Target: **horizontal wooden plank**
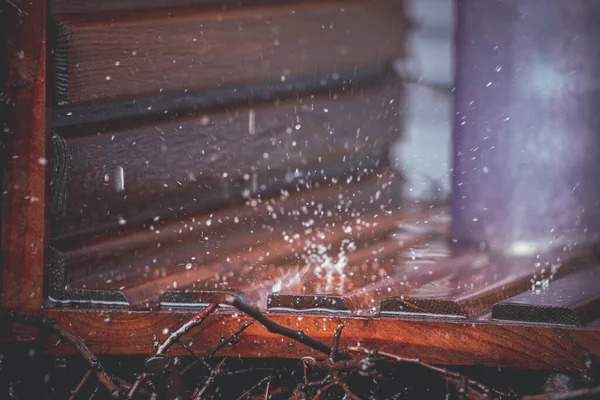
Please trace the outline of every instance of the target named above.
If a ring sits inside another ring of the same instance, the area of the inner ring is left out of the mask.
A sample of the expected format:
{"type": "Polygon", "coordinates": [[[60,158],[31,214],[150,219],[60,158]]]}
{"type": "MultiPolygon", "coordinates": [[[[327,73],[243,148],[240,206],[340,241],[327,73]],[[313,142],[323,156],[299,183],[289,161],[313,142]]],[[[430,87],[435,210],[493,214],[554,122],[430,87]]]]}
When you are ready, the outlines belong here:
{"type": "Polygon", "coordinates": [[[584,325],[600,317],[600,267],[594,267],[577,272],[563,278],[549,282],[546,287],[538,286],[532,290],[496,304],[492,309],[492,318],[498,320],[505,320],[573,325],[584,325]]]}
{"type": "Polygon", "coordinates": [[[56,242],[56,246],[64,253],[69,284],[76,289],[123,290],[127,298],[136,304],[152,300],[168,289],[227,290],[256,291],[258,297],[264,297],[273,287],[300,268],[310,263],[302,257],[311,251],[313,243],[336,255],[342,246],[352,244],[358,249],[394,230],[398,224],[400,200],[393,172],[383,168],[377,173],[349,179],[339,184],[326,184],[269,199],[249,200],[246,205],[226,209],[210,214],[196,214],[174,221],[158,220],[142,227],[125,227],[122,231],[56,242]]]}
{"type": "Polygon", "coordinates": [[[530,258],[516,259],[493,257],[487,261],[471,268],[457,272],[406,293],[400,298],[391,298],[384,301],[381,306],[382,312],[397,312],[420,313],[444,315],[465,318],[473,318],[490,312],[495,304],[526,291],[536,284],[552,277],[560,277],[579,269],[589,267],[592,257],[585,255],[579,255],[573,254],[573,259],[564,259],[564,252],[555,262],[554,266],[545,270],[535,267],[538,259],[530,258]]]}
{"type": "Polygon", "coordinates": [[[356,314],[372,314],[377,312],[380,301],[389,296],[402,293],[452,271],[454,263],[435,263],[439,259],[450,259],[450,250],[445,239],[448,227],[447,208],[423,209],[416,207],[402,210],[402,214],[395,216],[399,227],[380,238],[375,238],[365,246],[352,252],[345,251],[333,259],[319,257],[315,257],[315,269],[309,270],[293,283],[288,283],[283,289],[269,297],[268,305],[270,309],[288,308],[297,310],[324,309],[333,309],[349,311],[356,314]],[[333,263],[341,269],[329,279],[316,271],[320,265],[333,263]],[[429,268],[430,264],[436,268],[429,268]]]}
{"type": "Polygon", "coordinates": [[[338,70],[339,79],[333,80],[330,73],[312,73],[308,75],[291,77],[282,82],[281,80],[225,85],[218,87],[181,93],[161,93],[150,96],[117,101],[59,108],[53,110],[52,126],[55,132],[61,136],[70,137],[79,135],[82,129],[86,130],[95,129],[101,131],[108,131],[127,124],[153,123],[164,119],[167,115],[183,117],[192,115],[200,111],[207,113],[224,108],[229,109],[236,107],[252,107],[260,104],[313,95],[338,93],[381,81],[396,75],[391,65],[377,63],[359,68],[353,67],[338,70]]]}
{"type": "Polygon", "coordinates": [[[375,2],[354,1],[341,3],[333,1],[285,4],[245,8],[227,11],[207,11],[203,9],[152,11],[131,17],[123,14],[91,16],[56,16],[62,27],[58,29],[55,63],[57,75],[56,97],[60,103],[69,104],[93,103],[131,97],[146,96],[162,92],[180,92],[229,84],[256,81],[284,80],[288,77],[328,71],[333,79],[338,79],[338,69],[388,62],[402,55],[403,27],[401,0],[379,0],[375,2]]]}
{"type": "Polygon", "coordinates": [[[129,12],[133,13],[138,11],[152,9],[172,9],[180,7],[201,6],[217,7],[221,9],[225,9],[236,8],[248,4],[274,3],[278,0],[167,0],[169,1],[161,0],[52,0],[51,5],[51,11],[53,15],[62,14],[86,14],[107,12],[114,11],[129,12]]]}
{"type": "Polygon", "coordinates": [[[104,131],[97,135],[67,138],[68,162],[63,216],[56,224],[54,238],[78,236],[87,230],[116,228],[124,224],[138,224],[181,214],[241,203],[250,195],[269,196],[306,182],[330,180],[372,169],[387,162],[390,144],[399,138],[401,83],[394,79],[364,88],[355,88],[346,93],[311,96],[250,108],[235,109],[182,119],[173,118],[147,125],[104,131]]]}
{"type": "MultiPolygon", "coordinates": [[[[415,358],[432,363],[538,369],[583,370],[584,351],[600,357],[600,330],[568,327],[470,321],[385,318],[366,318],[335,314],[321,314],[269,313],[270,317],[282,325],[300,330],[330,344],[337,325],[344,324],[340,347],[354,345],[359,341],[362,346],[415,358]]],[[[149,355],[156,353],[154,335],[164,341],[165,333],[174,331],[196,314],[198,310],[169,310],[149,312],[110,309],[96,310],[63,310],[47,309],[45,313],[70,328],[90,345],[93,352],[105,355],[116,354],[149,355]]],[[[235,346],[226,346],[219,354],[234,357],[278,357],[299,358],[304,356],[325,357],[311,351],[304,346],[270,333],[256,322],[244,332],[235,346]]],[[[191,332],[184,342],[200,353],[206,352],[219,342],[221,335],[229,336],[249,319],[238,312],[223,309],[207,319],[201,328],[191,332]]],[[[71,351],[67,345],[55,346],[56,340],[48,337],[46,351],[62,353],[71,351]]],[[[187,355],[183,350],[175,346],[170,351],[174,354],[187,355]]]]}

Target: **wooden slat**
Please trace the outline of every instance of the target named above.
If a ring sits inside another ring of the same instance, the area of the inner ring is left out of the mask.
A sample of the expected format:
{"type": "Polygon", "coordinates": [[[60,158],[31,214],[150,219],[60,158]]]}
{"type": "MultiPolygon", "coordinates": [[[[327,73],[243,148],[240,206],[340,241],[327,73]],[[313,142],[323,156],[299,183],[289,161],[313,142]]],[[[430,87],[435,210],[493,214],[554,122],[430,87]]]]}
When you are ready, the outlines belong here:
{"type": "Polygon", "coordinates": [[[323,72],[331,72],[331,79],[336,79],[338,69],[387,62],[402,55],[402,9],[400,0],[380,0],[376,2],[357,1],[347,2],[329,1],[273,5],[247,8],[222,12],[190,9],[147,12],[134,18],[122,14],[94,16],[56,16],[66,29],[59,29],[58,48],[66,48],[57,55],[56,67],[63,84],[57,86],[57,99],[68,104],[81,104],[148,95],[164,92],[180,92],[241,82],[279,80],[292,76],[323,72]],[[66,67],[66,76],[61,71],[66,67]]]}
{"type": "Polygon", "coordinates": [[[335,80],[331,79],[331,73],[312,73],[308,75],[295,76],[285,80],[259,81],[229,85],[180,93],[161,93],[146,97],[138,97],[131,99],[59,108],[53,109],[52,127],[61,136],[70,137],[80,135],[82,130],[87,131],[94,129],[101,131],[113,130],[127,122],[131,124],[143,122],[148,124],[165,119],[165,116],[188,116],[202,110],[206,113],[221,109],[233,109],[234,107],[255,106],[259,104],[279,101],[311,95],[340,93],[344,91],[349,92],[355,88],[379,82],[396,74],[393,70],[393,64],[379,63],[358,68],[354,67],[337,70],[340,79],[335,80]]]}
{"type": "MultiPolygon", "coordinates": [[[[402,293],[452,271],[452,263],[434,263],[438,259],[450,258],[450,252],[445,239],[448,226],[448,220],[445,208],[423,209],[416,207],[413,209],[404,209],[402,213],[395,218],[399,227],[391,232],[384,232],[386,237],[374,237],[372,241],[352,252],[344,250],[341,274],[332,276],[336,278],[329,282],[325,278],[314,273],[314,269],[325,261],[320,258],[316,258],[313,269],[309,270],[296,282],[285,285],[283,290],[270,296],[268,304],[270,309],[281,309],[308,310],[317,308],[344,310],[362,314],[377,312],[380,301],[389,296],[402,293]],[[436,266],[431,270],[430,265],[436,266]]],[[[331,261],[341,263],[340,257],[336,255],[331,261]]]]}
{"type": "Polygon", "coordinates": [[[67,138],[69,164],[66,188],[66,202],[63,218],[55,226],[55,237],[79,236],[84,230],[116,228],[124,223],[137,224],[149,221],[156,217],[165,218],[181,212],[189,212],[243,202],[245,193],[271,195],[285,188],[294,188],[301,180],[318,181],[352,174],[386,163],[390,144],[399,137],[399,124],[401,85],[397,80],[386,80],[370,87],[353,89],[346,93],[310,96],[274,104],[267,104],[254,108],[244,108],[181,119],[174,118],[141,127],[132,127],[103,132],[99,135],[67,138]]]}
{"type": "Polygon", "coordinates": [[[393,173],[383,167],[378,172],[350,179],[339,184],[324,184],[312,189],[289,193],[270,199],[249,200],[246,205],[223,210],[210,214],[196,214],[174,221],[157,221],[143,227],[127,227],[115,233],[57,242],[58,249],[64,252],[70,284],[79,289],[123,289],[130,300],[136,303],[147,301],[168,289],[179,288],[194,288],[200,290],[217,290],[271,288],[279,277],[302,264],[302,256],[307,239],[331,247],[335,253],[344,240],[354,242],[357,247],[393,230],[397,225],[399,199],[393,173]],[[343,227],[347,225],[351,227],[351,232],[343,227]]]}
{"type": "Polygon", "coordinates": [[[596,267],[583,270],[560,279],[549,282],[547,287],[538,286],[533,290],[526,292],[495,305],[492,310],[492,318],[498,320],[505,320],[573,325],[583,325],[600,317],[600,268],[596,267]]]}
{"type": "Polygon", "coordinates": [[[46,229],[45,223],[46,213],[47,124],[46,83],[46,2],[14,1],[14,6],[4,6],[7,35],[8,81],[6,86],[15,88],[11,96],[14,106],[10,113],[13,137],[8,140],[7,158],[3,160],[4,166],[2,205],[2,287],[2,307],[28,313],[38,312],[41,307],[44,287],[43,272],[45,253],[46,229]]]}
{"type": "Polygon", "coordinates": [[[575,253],[573,259],[560,261],[554,269],[545,271],[535,268],[536,259],[503,259],[495,256],[488,262],[479,264],[478,266],[460,271],[406,293],[400,298],[391,298],[384,301],[381,305],[382,312],[396,312],[433,314],[467,318],[472,318],[490,312],[494,304],[524,292],[531,288],[536,281],[543,281],[551,276],[556,277],[563,276],[579,268],[585,268],[589,266],[590,258],[585,256],[575,258],[575,253]]]}
{"type": "MultiPolygon", "coordinates": [[[[195,6],[211,6],[223,9],[235,8],[244,4],[267,3],[270,1],[262,0],[164,0],[51,0],[51,10],[54,15],[59,14],[85,14],[107,12],[112,11],[133,12],[150,9],[173,9],[178,7],[195,6]]],[[[271,0],[272,3],[278,0],[271,0]]]]}
{"type": "MultiPolygon", "coordinates": [[[[584,351],[600,357],[600,331],[582,328],[471,321],[441,321],[387,318],[363,318],[336,314],[322,315],[300,315],[293,313],[269,313],[270,317],[280,324],[300,330],[330,344],[338,323],[345,325],[340,347],[359,342],[363,346],[419,359],[425,362],[445,364],[474,365],[528,369],[562,369],[583,370],[584,351]]],[[[193,310],[167,310],[159,312],[147,312],[109,309],[85,311],[57,310],[48,309],[46,313],[68,327],[85,340],[93,352],[105,355],[112,354],[150,355],[155,353],[154,340],[155,334],[164,341],[166,330],[173,332],[198,312],[193,310]]],[[[322,358],[327,356],[314,353],[304,346],[290,341],[269,332],[259,324],[255,323],[239,336],[239,342],[234,346],[227,346],[221,350],[221,356],[244,357],[296,357],[311,356],[322,358]]],[[[190,347],[202,354],[218,343],[221,335],[229,336],[249,319],[236,311],[222,310],[207,319],[201,328],[190,333],[190,347]]],[[[48,338],[46,351],[64,353],[72,350],[65,344],[55,348],[55,338],[48,338]]],[[[186,355],[185,350],[175,346],[170,350],[172,354],[186,355]]]]}

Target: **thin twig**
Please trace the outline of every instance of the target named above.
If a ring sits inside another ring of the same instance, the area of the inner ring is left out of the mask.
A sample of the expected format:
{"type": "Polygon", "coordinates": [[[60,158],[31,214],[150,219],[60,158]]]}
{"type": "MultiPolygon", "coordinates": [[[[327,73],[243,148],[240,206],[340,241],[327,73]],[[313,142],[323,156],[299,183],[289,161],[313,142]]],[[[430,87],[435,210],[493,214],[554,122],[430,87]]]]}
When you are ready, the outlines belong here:
{"type": "Polygon", "coordinates": [[[137,377],[131,389],[128,393],[128,399],[133,399],[137,392],[141,386],[142,382],[146,379],[146,373],[142,373],[137,376],[137,377]]]}
{"type": "Polygon", "coordinates": [[[336,380],[333,381],[326,384],[322,387],[318,389],[316,393],[313,397],[312,400],[317,400],[328,390],[334,386],[338,385],[338,381],[336,380]]]}
{"type": "MultiPolygon", "coordinates": [[[[458,373],[426,363],[418,359],[406,358],[389,353],[377,351],[373,351],[362,347],[350,346],[346,348],[349,351],[361,353],[374,357],[378,356],[402,363],[406,363],[415,364],[438,373],[443,376],[447,376],[456,379],[460,382],[464,377],[464,376],[458,373]]],[[[506,396],[506,394],[504,393],[488,387],[479,382],[466,378],[468,384],[486,394],[493,392],[501,396],[506,396]]]]}
{"type": "Polygon", "coordinates": [[[8,4],[15,8],[19,16],[26,16],[28,15],[24,10],[17,6],[14,2],[10,0],[6,0],[8,4]]]}
{"type": "Polygon", "coordinates": [[[181,373],[183,375],[185,374],[199,363],[203,363],[206,367],[206,360],[213,357],[220,350],[224,347],[229,344],[233,344],[237,343],[240,334],[246,329],[253,324],[254,321],[250,321],[243,324],[239,329],[226,339],[222,339],[217,346],[216,346],[210,351],[205,355],[201,356],[196,353],[181,343],[178,343],[185,349],[197,358],[183,369],[181,373]]]}
{"type": "Polygon", "coordinates": [[[267,384],[265,392],[264,400],[268,400],[269,396],[270,386],[271,381],[269,381],[271,380],[267,381],[267,384]]]}
{"type": "Polygon", "coordinates": [[[226,358],[222,359],[219,363],[211,372],[203,387],[197,392],[193,398],[193,400],[200,400],[205,392],[219,374],[226,360],[226,358]]]}
{"type": "Polygon", "coordinates": [[[92,369],[88,369],[88,370],[79,383],[76,387],[72,392],[69,398],[69,400],[74,400],[82,389],[85,384],[86,384],[92,373],[92,369]]]}
{"type": "Polygon", "coordinates": [[[314,369],[323,370],[331,372],[350,372],[357,371],[364,374],[372,369],[373,365],[371,358],[343,360],[332,363],[329,360],[325,361],[318,361],[311,357],[304,357],[301,359],[305,366],[308,366],[314,369]]]}
{"type": "Polygon", "coordinates": [[[236,296],[228,295],[225,299],[226,304],[230,305],[245,313],[266,327],[269,332],[279,334],[301,343],[317,351],[329,356],[331,352],[331,347],[325,343],[319,340],[305,334],[300,330],[296,331],[287,327],[281,325],[275,322],[259,311],[258,307],[249,305],[236,296]]]}
{"type": "Polygon", "coordinates": [[[227,338],[222,338],[219,344],[204,357],[206,358],[210,358],[214,357],[217,352],[229,344],[234,344],[237,342],[239,334],[240,334],[246,329],[254,323],[254,321],[248,321],[241,326],[234,334],[227,338]]]}
{"type": "Polygon", "coordinates": [[[331,351],[329,355],[329,361],[333,364],[336,360],[338,355],[338,351],[339,343],[342,331],[344,327],[344,325],[343,324],[339,324],[336,329],[332,346],[331,351]]]}
{"type": "MultiPolygon", "coordinates": [[[[273,378],[273,376],[268,376],[263,378],[249,389],[237,398],[237,400],[242,400],[246,399],[262,386],[265,382],[269,382],[267,383],[270,384],[270,382],[273,378]]],[[[267,388],[267,394],[268,392],[268,386],[267,388]]]]}
{"type": "Polygon", "coordinates": [[[101,363],[90,350],[82,339],[71,332],[64,327],[55,320],[44,316],[24,315],[10,311],[10,317],[15,321],[25,324],[35,326],[42,326],[52,331],[76,350],[76,351],[86,362],[90,368],[95,374],[97,379],[113,398],[122,398],[122,394],[120,388],[113,382],[104,369],[101,363]]]}
{"type": "Polygon", "coordinates": [[[190,331],[192,329],[202,324],[202,323],[213,311],[217,309],[218,305],[213,303],[208,305],[207,307],[197,314],[191,319],[168,337],[163,344],[160,345],[155,355],[160,355],[165,353],[173,344],[179,342],[180,338],[190,331]]]}
{"type": "Polygon", "coordinates": [[[342,382],[338,382],[338,385],[343,389],[347,396],[348,396],[353,400],[362,400],[361,398],[352,392],[346,384],[342,382]]]}

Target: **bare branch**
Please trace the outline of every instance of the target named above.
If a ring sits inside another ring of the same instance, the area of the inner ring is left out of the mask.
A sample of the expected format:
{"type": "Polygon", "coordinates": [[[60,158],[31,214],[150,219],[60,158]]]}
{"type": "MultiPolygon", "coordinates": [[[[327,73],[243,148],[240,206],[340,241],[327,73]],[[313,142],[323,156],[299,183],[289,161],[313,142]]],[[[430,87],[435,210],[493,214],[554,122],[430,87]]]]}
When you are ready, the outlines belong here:
{"type": "Polygon", "coordinates": [[[237,343],[240,334],[246,329],[253,324],[254,321],[250,321],[245,323],[235,332],[231,336],[226,339],[222,339],[218,345],[214,347],[211,351],[205,355],[201,356],[196,353],[181,343],[178,343],[191,354],[198,358],[186,366],[182,371],[182,375],[186,374],[187,372],[199,363],[202,363],[210,368],[211,367],[206,364],[206,360],[213,357],[216,353],[224,347],[229,344],[233,344],[237,343]]]}
{"type": "Polygon", "coordinates": [[[347,396],[348,396],[353,400],[361,400],[361,398],[352,392],[346,384],[342,382],[339,382],[338,385],[343,389],[347,396]]]}
{"type": "Polygon", "coordinates": [[[336,361],[338,355],[338,351],[339,343],[342,331],[344,327],[344,325],[343,324],[339,324],[336,329],[334,336],[334,339],[329,357],[330,362],[333,363],[336,361]]]}
{"type": "Polygon", "coordinates": [[[203,387],[199,390],[197,392],[193,397],[193,400],[201,400],[202,396],[204,393],[212,383],[214,380],[220,373],[225,361],[226,361],[226,358],[222,359],[219,363],[211,372],[203,387]]]}
{"type": "Polygon", "coordinates": [[[323,342],[310,336],[304,334],[302,330],[296,331],[287,327],[278,324],[259,311],[258,307],[249,305],[236,296],[228,295],[225,299],[226,304],[236,307],[239,310],[245,313],[266,327],[269,332],[278,334],[297,341],[311,348],[328,356],[331,354],[331,347],[323,342]]]}
{"type": "Polygon", "coordinates": [[[270,382],[273,378],[273,376],[268,376],[263,378],[253,386],[236,399],[238,400],[242,400],[246,399],[266,383],[268,384],[266,392],[268,395],[268,390],[270,383],[270,382]]]}
{"type": "Polygon", "coordinates": [[[389,353],[377,351],[374,351],[360,347],[350,346],[346,348],[349,351],[361,353],[374,357],[378,356],[392,360],[396,362],[415,364],[438,373],[444,376],[450,377],[458,381],[459,386],[464,377],[466,380],[467,384],[477,389],[486,394],[493,392],[501,396],[506,396],[506,394],[488,387],[479,382],[469,379],[458,373],[426,363],[418,359],[406,358],[389,353]]]}
{"type": "Polygon", "coordinates": [[[92,369],[89,369],[76,387],[72,392],[69,398],[69,400],[74,400],[82,389],[85,384],[86,384],[92,373],[92,369]]]}
{"type": "Polygon", "coordinates": [[[44,316],[24,315],[11,311],[8,315],[15,321],[27,325],[44,327],[52,331],[61,339],[68,343],[86,362],[90,368],[95,374],[97,379],[113,398],[122,398],[122,394],[120,388],[113,382],[104,369],[101,363],[90,350],[81,338],[69,331],[55,320],[44,316]]]}
{"type": "Polygon", "coordinates": [[[190,331],[192,329],[202,324],[202,323],[212,312],[218,308],[218,304],[212,304],[207,305],[208,306],[183,325],[176,331],[169,336],[164,343],[160,345],[155,355],[161,355],[165,353],[173,344],[179,342],[180,338],[190,331]]]}

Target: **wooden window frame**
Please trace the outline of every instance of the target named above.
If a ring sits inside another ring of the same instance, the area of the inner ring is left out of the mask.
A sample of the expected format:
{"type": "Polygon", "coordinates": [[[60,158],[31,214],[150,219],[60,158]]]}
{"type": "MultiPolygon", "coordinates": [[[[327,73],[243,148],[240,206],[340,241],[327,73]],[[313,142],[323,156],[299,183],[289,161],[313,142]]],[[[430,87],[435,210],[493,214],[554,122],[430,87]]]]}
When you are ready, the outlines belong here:
{"type": "MultiPolygon", "coordinates": [[[[175,330],[197,313],[197,308],[181,308],[166,310],[134,310],[126,308],[53,308],[48,301],[47,241],[49,192],[49,111],[47,68],[47,2],[42,1],[14,1],[17,7],[5,6],[7,37],[11,38],[7,46],[7,81],[6,102],[9,106],[12,131],[4,157],[2,211],[2,309],[31,314],[42,314],[55,319],[85,340],[94,352],[109,354],[147,355],[155,353],[154,335],[175,330]]],[[[337,324],[345,324],[342,342],[376,348],[433,363],[548,369],[581,369],[584,351],[600,356],[600,329],[516,323],[504,323],[455,319],[410,318],[393,315],[366,318],[339,314],[278,312],[268,314],[277,322],[330,343],[337,324]]],[[[249,357],[299,357],[307,355],[307,348],[298,344],[291,346],[258,324],[254,324],[241,335],[237,346],[224,348],[221,355],[249,357]]],[[[219,341],[222,334],[228,336],[250,319],[232,309],[222,308],[208,318],[205,329],[194,333],[192,348],[200,352],[210,349],[219,341]]],[[[13,325],[10,329],[4,328],[3,341],[43,339],[49,353],[65,354],[73,351],[66,345],[54,346],[54,338],[41,332],[13,325]]],[[[172,352],[183,354],[183,350],[174,348],[172,352]]]]}

